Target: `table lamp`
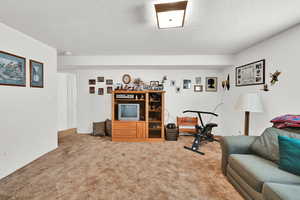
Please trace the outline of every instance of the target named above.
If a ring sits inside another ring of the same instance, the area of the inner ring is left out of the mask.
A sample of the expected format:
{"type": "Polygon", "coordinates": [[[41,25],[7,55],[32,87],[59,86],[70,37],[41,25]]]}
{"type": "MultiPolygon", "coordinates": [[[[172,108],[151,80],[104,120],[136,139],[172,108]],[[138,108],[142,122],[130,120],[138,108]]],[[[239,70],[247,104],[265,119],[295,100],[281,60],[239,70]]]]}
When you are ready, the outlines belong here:
{"type": "Polygon", "coordinates": [[[258,94],[254,93],[248,93],[246,94],[242,94],[239,98],[237,102],[236,107],[237,110],[245,112],[245,124],[244,135],[248,136],[249,134],[249,126],[250,112],[263,112],[263,107],[262,103],[261,98],[258,94]]]}

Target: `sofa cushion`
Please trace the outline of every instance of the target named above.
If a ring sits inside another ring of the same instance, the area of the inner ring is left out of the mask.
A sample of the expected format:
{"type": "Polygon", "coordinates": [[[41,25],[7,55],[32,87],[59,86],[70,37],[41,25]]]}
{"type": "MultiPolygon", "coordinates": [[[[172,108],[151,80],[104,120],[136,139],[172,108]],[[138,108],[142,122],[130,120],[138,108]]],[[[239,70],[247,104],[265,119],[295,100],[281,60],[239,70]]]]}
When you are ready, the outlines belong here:
{"type": "Polygon", "coordinates": [[[265,200],[294,200],[299,199],[300,195],[300,185],[285,184],[271,183],[265,183],[263,187],[263,195],[265,200]]]}
{"type": "Polygon", "coordinates": [[[250,148],[252,152],[264,158],[275,162],[278,163],[279,159],[279,153],[278,136],[286,136],[300,139],[300,134],[295,132],[292,132],[271,127],[266,129],[261,136],[256,139],[253,143],[250,148]]]}
{"type": "Polygon", "coordinates": [[[296,184],[300,184],[300,176],[295,175],[291,173],[279,169],[277,164],[268,160],[262,158],[258,156],[249,154],[248,155],[244,154],[233,154],[229,156],[228,165],[242,178],[254,189],[259,192],[262,192],[262,187],[265,182],[286,183],[296,184]]]}

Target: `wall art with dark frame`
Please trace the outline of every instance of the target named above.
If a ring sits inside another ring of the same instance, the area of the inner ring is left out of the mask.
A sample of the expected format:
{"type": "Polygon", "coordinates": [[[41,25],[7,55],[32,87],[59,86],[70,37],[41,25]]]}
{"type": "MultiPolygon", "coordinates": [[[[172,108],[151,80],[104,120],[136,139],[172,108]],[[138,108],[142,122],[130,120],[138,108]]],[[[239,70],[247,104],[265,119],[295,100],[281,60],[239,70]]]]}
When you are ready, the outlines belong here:
{"type": "Polygon", "coordinates": [[[9,53],[2,51],[0,51],[0,85],[15,86],[26,87],[26,58],[9,53]]]}
{"type": "Polygon", "coordinates": [[[30,60],[30,87],[43,88],[44,86],[44,64],[40,62],[34,60],[30,60]]]}
{"type": "Polygon", "coordinates": [[[244,86],[258,85],[265,84],[265,59],[257,61],[242,66],[236,67],[236,85],[237,87],[244,86]]]}
{"type": "Polygon", "coordinates": [[[209,92],[217,92],[218,86],[218,78],[216,77],[206,77],[206,91],[209,92]]]}

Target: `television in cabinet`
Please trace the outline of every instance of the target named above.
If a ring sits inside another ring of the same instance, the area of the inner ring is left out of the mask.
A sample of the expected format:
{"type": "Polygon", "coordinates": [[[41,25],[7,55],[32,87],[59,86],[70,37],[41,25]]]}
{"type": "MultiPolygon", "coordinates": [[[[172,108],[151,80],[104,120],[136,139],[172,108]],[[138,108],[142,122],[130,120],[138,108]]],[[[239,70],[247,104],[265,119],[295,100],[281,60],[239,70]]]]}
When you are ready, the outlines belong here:
{"type": "Polygon", "coordinates": [[[137,142],[143,142],[147,141],[151,142],[160,141],[164,141],[164,91],[154,91],[150,90],[142,91],[125,91],[117,90],[113,92],[112,99],[112,141],[137,142]]]}

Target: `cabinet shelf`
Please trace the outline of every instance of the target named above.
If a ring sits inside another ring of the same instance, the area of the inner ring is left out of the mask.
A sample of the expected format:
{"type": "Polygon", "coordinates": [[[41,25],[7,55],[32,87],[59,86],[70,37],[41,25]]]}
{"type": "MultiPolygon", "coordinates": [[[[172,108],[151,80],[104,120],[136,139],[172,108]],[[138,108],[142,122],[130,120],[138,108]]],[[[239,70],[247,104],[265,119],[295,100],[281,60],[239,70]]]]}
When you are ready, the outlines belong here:
{"type": "Polygon", "coordinates": [[[115,99],[115,102],[125,102],[123,101],[130,102],[128,101],[137,102],[143,102],[146,100],[144,99],[115,99]]]}
{"type": "Polygon", "coordinates": [[[149,130],[161,130],[161,127],[157,128],[149,128],[149,130]]]}
{"type": "Polygon", "coordinates": [[[161,123],[161,120],[149,120],[149,123],[161,123]]]}

